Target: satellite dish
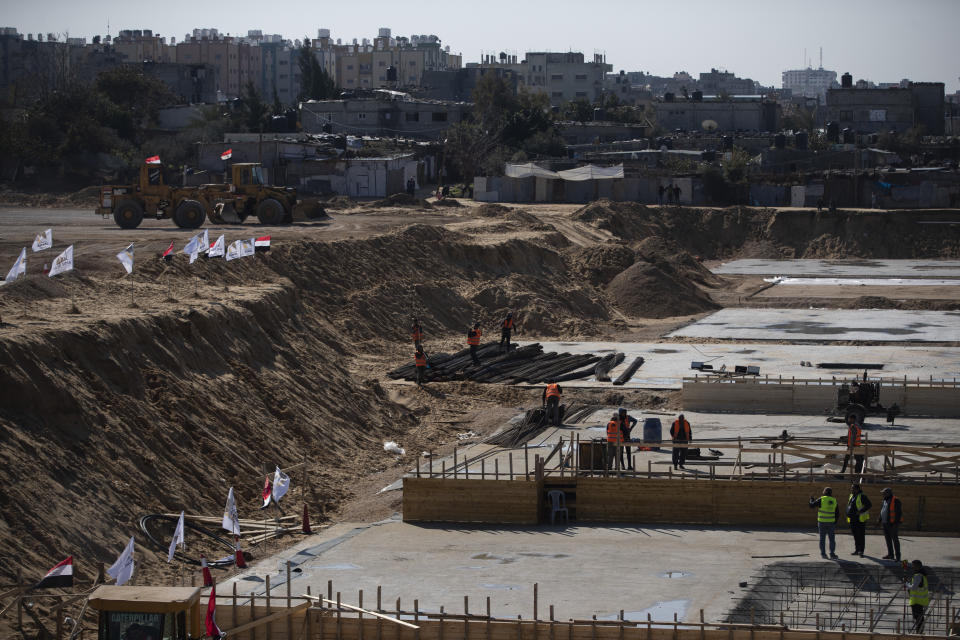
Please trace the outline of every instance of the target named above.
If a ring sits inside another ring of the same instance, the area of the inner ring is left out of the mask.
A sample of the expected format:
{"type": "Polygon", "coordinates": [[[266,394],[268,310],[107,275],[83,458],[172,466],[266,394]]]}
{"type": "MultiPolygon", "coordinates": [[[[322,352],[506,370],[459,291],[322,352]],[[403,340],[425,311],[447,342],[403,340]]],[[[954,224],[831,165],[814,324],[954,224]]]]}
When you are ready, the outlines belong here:
{"type": "Polygon", "coordinates": [[[704,131],[716,131],[719,127],[717,122],[713,120],[708,119],[703,121],[701,125],[704,131]]]}

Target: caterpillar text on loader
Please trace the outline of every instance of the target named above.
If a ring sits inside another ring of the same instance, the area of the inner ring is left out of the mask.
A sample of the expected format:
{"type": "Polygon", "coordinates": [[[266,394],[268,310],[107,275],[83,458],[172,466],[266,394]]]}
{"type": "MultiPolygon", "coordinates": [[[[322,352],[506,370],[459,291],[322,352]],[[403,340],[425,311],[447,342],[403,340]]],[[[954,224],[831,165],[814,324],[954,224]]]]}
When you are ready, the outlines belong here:
{"type": "Polygon", "coordinates": [[[180,187],[164,184],[162,169],[158,166],[145,164],[140,167],[138,183],[128,185],[109,185],[101,187],[100,202],[97,212],[104,216],[112,214],[117,225],[125,229],[132,229],[138,227],[146,214],[154,216],[158,219],[171,218],[177,226],[184,228],[196,228],[202,225],[206,217],[209,204],[204,201],[199,189],[195,187],[180,187]]]}
{"type": "Polygon", "coordinates": [[[237,222],[242,222],[251,215],[256,215],[261,224],[274,225],[292,222],[294,207],[297,201],[296,189],[266,185],[263,178],[263,170],[259,163],[236,163],[231,166],[231,183],[201,185],[200,191],[204,199],[214,204],[209,213],[211,220],[216,223],[235,222],[231,218],[235,217],[237,222]]]}

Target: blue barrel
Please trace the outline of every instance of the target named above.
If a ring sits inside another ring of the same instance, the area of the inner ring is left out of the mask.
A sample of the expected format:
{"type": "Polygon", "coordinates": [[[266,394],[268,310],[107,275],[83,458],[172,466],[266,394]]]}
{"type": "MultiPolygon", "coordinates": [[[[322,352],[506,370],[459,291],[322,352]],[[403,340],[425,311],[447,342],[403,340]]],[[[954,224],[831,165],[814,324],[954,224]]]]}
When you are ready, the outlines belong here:
{"type": "Polygon", "coordinates": [[[643,422],[643,440],[645,444],[659,444],[662,440],[662,426],[660,418],[645,418],[643,422]]]}

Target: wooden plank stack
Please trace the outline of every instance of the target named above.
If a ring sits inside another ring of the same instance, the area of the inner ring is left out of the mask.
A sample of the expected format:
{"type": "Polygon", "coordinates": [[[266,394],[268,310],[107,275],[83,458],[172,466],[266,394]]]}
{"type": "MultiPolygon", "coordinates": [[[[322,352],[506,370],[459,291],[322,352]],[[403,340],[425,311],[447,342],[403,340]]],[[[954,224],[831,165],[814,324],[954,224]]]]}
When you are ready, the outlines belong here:
{"type": "MultiPolygon", "coordinates": [[[[425,381],[452,381],[467,380],[494,383],[543,383],[554,378],[560,381],[582,378],[594,374],[594,364],[602,358],[591,354],[576,354],[549,352],[545,353],[539,342],[512,349],[508,352],[501,352],[497,342],[487,342],[478,347],[479,366],[473,364],[468,348],[453,354],[442,353],[427,356],[428,366],[425,377],[425,381]]],[[[415,364],[409,363],[389,372],[388,377],[395,379],[416,380],[415,364]]]]}

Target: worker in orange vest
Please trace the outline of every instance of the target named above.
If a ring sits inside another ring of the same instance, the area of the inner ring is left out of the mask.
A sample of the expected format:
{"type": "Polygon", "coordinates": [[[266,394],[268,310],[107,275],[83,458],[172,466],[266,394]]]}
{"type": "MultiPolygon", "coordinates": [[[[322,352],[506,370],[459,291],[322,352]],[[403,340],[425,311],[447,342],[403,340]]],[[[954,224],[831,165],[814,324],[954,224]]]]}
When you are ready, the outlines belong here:
{"type": "Polygon", "coordinates": [[[550,379],[542,394],[542,399],[548,423],[557,426],[561,425],[559,406],[562,393],[560,386],[555,379],[550,379]]]}
{"type": "Polygon", "coordinates": [[[470,355],[474,365],[478,366],[480,365],[480,361],[478,357],[478,348],[480,343],[480,339],[482,335],[482,331],[479,323],[475,323],[472,329],[468,330],[467,335],[467,342],[470,351],[470,355]]]}
{"type": "Polygon", "coordinates": [[[630,435],[632,430],[637,424],[637,419],[629,415],[626,408],[620,408],[618,411],[618,418],[621,434],[621,439],[624,446],[621,448],[620,455],[621,468],[634,469],[631,448],[625,444],[630,440],[630,435]],[[624,463],[624,454],[626,461],[626,466],[624,463]]]}
{"type": "Polygon", "coordinates": [[[424,380],[427,365],[427,357],[421,346],[418,345],[414,356],[415,360],[416,380],[416,384],[421,387],[424,380]]]}
{"type": "MultiPolygon", "coordinates": [[[[847,437],[846,435],[848,450],[844,458],[841,474],[845,473],[849,461],[854,447],[862,446],[862,425],[858,424],[854,415],[847,416],[848,428],[847,437]]],[[[864,456],[860,454],[854,454],[855,468],[856,474],[862,473],[864,461],[864,456]]]]}
{"type": "MultiPolygon", "coordinates": [[[[671,436],[674,444],[688,444],[692,439],[692,432],[690,424],[685,418],[683,414],[679,414],[678,418],[673,423],[670,430],[671,436]]],[[[684,465],[687,455],[688,448],[674,446],[672,450],[672,461],[674,469],[685,469],[684,465]]]]}
{"type": "Polygon", "coordinates": [[[501,325],[501,339],[498,351],[502,351],[505,343],[506,345],[506,352],[510,352],[511,335],[512,331],[515,327],[515,323],[512,312],[508,312],[501,325]]]}
{"type": "Polygon", "coordinates": [[[622,442],[622,435],[620,417],[619,412],[615,412],[606,427],[606,448],[605,465],[608,470],[616,467],[618,469],[622,467],[618,455],[618,449],[620,449],[622,442]]]}
{"type": "Polygon", "coordinates": [[[417,350],[422,349],[422,341],[423,333],[421,325],[417,317],[413,315],[412,319],[411,334],[414,345],[417,350]]]}

